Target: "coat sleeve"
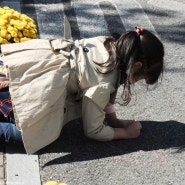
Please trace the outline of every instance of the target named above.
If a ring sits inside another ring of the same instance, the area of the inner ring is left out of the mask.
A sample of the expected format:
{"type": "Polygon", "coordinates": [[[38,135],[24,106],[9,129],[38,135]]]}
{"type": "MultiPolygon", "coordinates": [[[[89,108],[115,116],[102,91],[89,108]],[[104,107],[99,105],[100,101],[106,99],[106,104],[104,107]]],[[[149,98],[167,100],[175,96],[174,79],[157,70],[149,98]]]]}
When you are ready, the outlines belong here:
{"type": "Polygon", "coordinates": [[[105,107],[108,103],[110,98],[110,94],[113,89],[112,88],[114,87],[112,87],[107,84],[103,84],[101,85],[95,86],[88,89],[85,94],[83,98],[82,107],[82,115],[84,131],[86,136],[93,139],[103,141],[108,141],[112,140],[114,136],[114,132],[113,128],[105,124],[104,125],[105,114],[104,109],[105,107]]]}

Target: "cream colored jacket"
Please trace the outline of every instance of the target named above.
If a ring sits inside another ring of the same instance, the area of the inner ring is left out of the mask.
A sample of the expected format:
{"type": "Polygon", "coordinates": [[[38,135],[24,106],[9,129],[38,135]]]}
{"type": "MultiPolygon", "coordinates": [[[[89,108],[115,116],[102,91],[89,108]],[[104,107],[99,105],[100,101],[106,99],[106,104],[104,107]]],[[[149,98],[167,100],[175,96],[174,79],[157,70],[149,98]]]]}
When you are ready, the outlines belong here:
{"type": "Polygon", "coordinates": [[[36,39],[25,42],[6,45],[2,45],[3,60],[8,69],[11,82],[10,85],[10,91],[13,104],[13,108],[17,127],[21,131],[24,144],[27,153],[32,154],[54,141],[58,138],[65,123],[77,118],[82,117],[83,121],[83,126],[85,135],[93,139],[104,141],[112,140],[114,133],[112,128],[104,124],[105,114],[104,109],[110,100],[110,96],[114,93],[117,79],[117,70],[105,75],[95,72],[95,62],[101,64],[107,61],[108,57],[108,53],[103,44],[105,37],[96,37],[94,38],[84,39],[75,41],[60,39],[49,41],[51,40],[36,39]]]}

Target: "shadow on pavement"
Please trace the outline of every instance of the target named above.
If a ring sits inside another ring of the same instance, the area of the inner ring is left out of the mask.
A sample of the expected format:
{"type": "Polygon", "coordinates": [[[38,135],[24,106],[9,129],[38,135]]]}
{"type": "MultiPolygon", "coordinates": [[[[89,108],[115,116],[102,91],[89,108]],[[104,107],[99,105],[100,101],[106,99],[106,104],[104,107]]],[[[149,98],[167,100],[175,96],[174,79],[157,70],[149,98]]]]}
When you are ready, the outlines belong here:
{"type": "Polygon", "coordinates": [[[185,124],[175,121],[158,122],[152,121],[141,121],[143,127],[141,136],[136,139],[122,140],[107,142],[100,142],[88,139],[84,136],[83,131],[82,124],[79,122],[72,122],[68,124],[64,127],[60,138],[55,142],[41,150],[39,152],[40,155],[47,153],[58,153],[59,157],[52,160],[46,163],[43,167],[58,164],[68,163],[72,162],[93,160],[103,158],[121,155],[139,151],[152,151],[162,149],[167,149],[172,148],[177,152],[181,152],[185,151],[185,124]]]}

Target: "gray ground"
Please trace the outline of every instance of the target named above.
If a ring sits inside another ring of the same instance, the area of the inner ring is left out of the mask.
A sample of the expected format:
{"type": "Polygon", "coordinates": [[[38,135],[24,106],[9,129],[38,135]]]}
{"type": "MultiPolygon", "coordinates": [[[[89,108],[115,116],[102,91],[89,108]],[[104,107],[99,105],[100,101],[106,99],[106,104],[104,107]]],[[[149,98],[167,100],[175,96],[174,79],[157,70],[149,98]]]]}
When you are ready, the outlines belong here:
{"type": "Polygon", "coordinates": [[[120,32],[123,30],[133,29],[137,25],[142,25],[146,28],[156,32],[163,42],[165,46],[165,68],[162,80],[156,87],[147,87],[141,83],[134,87],[133,100],[126,108],[116,104],[116,109],[120,117],[127,119],[141,120],[143,128],[141,136],[136,140],[115,141],[106,143],[93,141],[88,139],[84,136],[80,121],[72,122],[64,127],[60,138],[52,144],[38,152],[40,163],[40,172],[42,181],[54,180],[67,183],[69,185],[124,185],[131,185],[136,184],[149,185],[181,185],[185,184],[185,164],[184,160],[185,154],[185,94],[185,54],[184,50],[185,36],[185,0],[121,0],[103,1],[79,0],[65,1],[49,0],[51,1],[34,0],[35,5],[23,3],[23,11],[31,15],[37,20],[40,36],[42,38],[57,38],[63,36],[63,27],[62,23],[63,15],[67,15],[72,26],[72,35],[74,39],[102,35],[115,31],[120,32]]]}

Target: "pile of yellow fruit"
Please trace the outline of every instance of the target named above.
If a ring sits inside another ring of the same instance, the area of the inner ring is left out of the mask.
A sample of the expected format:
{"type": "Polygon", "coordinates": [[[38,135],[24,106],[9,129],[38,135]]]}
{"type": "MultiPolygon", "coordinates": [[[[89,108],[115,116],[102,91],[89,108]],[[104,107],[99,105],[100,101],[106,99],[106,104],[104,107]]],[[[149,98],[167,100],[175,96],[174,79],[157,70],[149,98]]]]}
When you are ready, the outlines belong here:
{"type": "Polygon", "coordinates": [[[22,14],[15,10],[10,8],[7,6],[3,7],[0,7],[0,44],[14,43],[21,42],[28,40],[37,38],[37,30],[36,25],[33,19],[24,14],[22,14]]]}
{"type": "Polygon", "coordinates": [[[55,181],[49,181],[44,184],[45,185],[68,185],[65,183],[58,183],[55,181]]]}

